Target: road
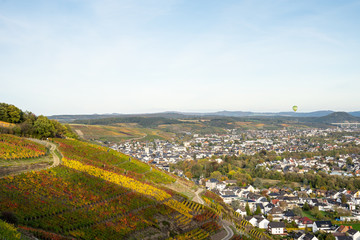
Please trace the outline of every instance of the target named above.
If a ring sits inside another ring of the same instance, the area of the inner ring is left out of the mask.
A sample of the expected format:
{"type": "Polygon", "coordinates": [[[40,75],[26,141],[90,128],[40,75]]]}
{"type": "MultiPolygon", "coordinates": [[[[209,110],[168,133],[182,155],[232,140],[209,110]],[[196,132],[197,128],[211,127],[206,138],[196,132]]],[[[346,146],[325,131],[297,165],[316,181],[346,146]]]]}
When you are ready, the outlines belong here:
{"type": "Polygon", "coordinates": [[[223,227],[227,233],[227,235],[223,238],[221,239],[224,240],[230,240],[233,236],[234,234],[232,230],[228,225],[228,224],[223,221],[222,220],[223,226],[223,227]]]}
{"type": "MultiPolygon", "coordinates": [[[[227,234],[226,236],[221,239],[222,240],[230,240],[233,236],[234,234],[232,230],[229,226],[229,223],[225,222],[226,221],[221,220],[223,228],[224,228],[227,234]]],[[[195,193],[195,197],[191,200],[193,201],[204,205],[205,203],[203,199],[202,199],[200,195],[204,190],[205,189],[199,188],[195,193]]]]}

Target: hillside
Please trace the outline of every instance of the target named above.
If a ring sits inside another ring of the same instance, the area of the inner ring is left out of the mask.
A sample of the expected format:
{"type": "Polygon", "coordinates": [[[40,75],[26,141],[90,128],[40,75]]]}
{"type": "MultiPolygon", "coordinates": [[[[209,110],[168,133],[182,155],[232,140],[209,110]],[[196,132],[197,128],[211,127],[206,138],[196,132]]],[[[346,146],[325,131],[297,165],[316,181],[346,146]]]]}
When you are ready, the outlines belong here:
{"type": "Polygon", "coordinates": [[[11,134],[41,139],[52,137],[67,137],[78,138],[71,130],[69,126],[62,124],[55,120],[51,120],[44,116],[43,115],[37,116],[31,112],[27,111],[24,111],[13,105],[5,103],[0,103],[0,133],[11,134]]]}
{"type": "Polygon", "coordinates": [[[99,146],[75,140],[54,139],[64,157],[61,165],[50,170],[43,170],[0,179],[0,213],[7,212],[14,216],[20,230],[34,235],[40,238],[63,239],[155,239],[150,236],[162,239],[171,237],[183,236],[187,239],[206,239],[220,229],[219,215],[212,209],[191,201],[179,194],[165,187],[164,184],[170,184],[177,179],[151,166],[112,150],[99,146]]]}
{"type": "MultiPolygon", "coordinates": [[[[157,117],[175,119],[195,119],[205,117],[260,117],[322,117],[334,113],[334,111],[328,110],[319,110],[321,111],[307,112],[296,112],[292,111],[284,112],[262,112],[240,111],[229,111],[207,112],[203,113],[199,112],[162,112],[158,113],[136,114],[121,114],[117,113],[107,114],[90,114],[84,115],[80,114],[76,115],[58,115],[48,116],[49,119],[53,119],[62,122],[73,122],[77,120],[92,120],[108,118],[118,118],[141,117],[146,117],[150,118],[157,117]]],[[[347,112],[353,116],[360,117],[360,111],[347,112]]],[[[84,121],[80,123],[85,123],[84,121]]]]}
{"type": "Polygon", "coordinates": [[[110,118],[95,119],[87,120],[78,120],[73,122],[76,123],[84,124],[99,125],[107,125],[121,123],[136,123],[142,126],[143,127],[155,127],[159,125],[168,124],[177,124],[181,123],[181,122],[175,119],[171,119],[162,117],[114,117],[110,118]]]}
{"type": "Polygon", "coordinates": [[[335,112],[333,113],[328,115],[317,119],[318,122],[329,123],[350,122],[360,122],[360,118],[358,117],[353,116],[345,112],[335,112]]]}
{"type": "Polygon", "coordinates": [[[356,117],[345,112],[335,112],[328,115],[322,117],[314,118],[305,118],[300,120],[300,121],[309,122],[319,123],[328,124],[334,123],[351,122],[360,122],[360,118],[358,117],[356,117]]]}
{"type": "Polygon", "coordinates": [[[158,139],[164,139],[168,140],[174,137],[174,133],[167,132],[157,129],[143,128],[137,124],[127,123],[120,123],[122,124],[106,125],[97,125],[75,124],[68,124],[74,132],[78,134],[80,138],[90,141],[112,142],[113,143],[120,142],[125,140],[134,139],[150,140],[155,138],[158,139]]]}

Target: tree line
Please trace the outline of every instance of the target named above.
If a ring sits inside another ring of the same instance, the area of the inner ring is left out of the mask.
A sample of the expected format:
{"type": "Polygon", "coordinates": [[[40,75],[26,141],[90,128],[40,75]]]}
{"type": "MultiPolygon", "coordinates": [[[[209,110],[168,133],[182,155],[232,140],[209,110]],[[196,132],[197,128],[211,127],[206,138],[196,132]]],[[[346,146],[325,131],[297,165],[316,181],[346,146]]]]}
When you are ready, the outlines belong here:
{"type": "Polygon", "coordinates": [[[29,137],[42,138],[40,139],[51,137],[66,137],[77,138],[76,134],[72,132],[71,128],[67,125],[64,125],[55,120],[51,120],[44,116],[43,115],[37,116],[31,112],[25,110],[25,112],[13,105],[4,103],[0,103],[0,121],[15,124],[14,126],[8,127],[0,127],[0,133],[12,134],[20,136],[29,137]]]}

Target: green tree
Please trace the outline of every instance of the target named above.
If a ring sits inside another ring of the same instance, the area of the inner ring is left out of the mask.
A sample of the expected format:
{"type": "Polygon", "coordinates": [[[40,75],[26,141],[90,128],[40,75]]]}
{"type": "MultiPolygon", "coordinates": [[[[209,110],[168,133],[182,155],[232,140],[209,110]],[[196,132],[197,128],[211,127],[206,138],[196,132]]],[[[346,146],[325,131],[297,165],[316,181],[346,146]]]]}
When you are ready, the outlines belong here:
{"type": "Polygon", "coordinates": [[[51,123],[54,128],[54,136],[57,137],[61,137],[65,136],[66,132],[67,132],[67,128],[63,125],[57,121],[55,120],[50,120],[51,123]]]}
{"type": "Polygon", "coordinates": [[[219,171],[215,171],[210,174],[210,178],[214,178],[218,180],[220,180],[222,176],[222,175],[219,171]]]}
{"type": "Polygon", "coordinates": [[[337,238],[333,237],[335,236],[330,233],[327,233],[324,239],[325,240],[334,240],[337,238]]]}
{"type": "Polygon", "coordinates": [[[22,121],[23,113],[20,109],[13,105],[8,104],[4,103],[0,103],[0,121],[3,121],[11,123],[19,123],[22,121]]]}
{"type": "Polygon", "coordinates": [[[341,198],[341,200],[342,204],[346,204],[347,202],[346,196],[343,194],[341,198]]]}
{"type": "Polygon", "coordinates": [[[46,117],[41,115],[40,115],[34,123],[34,125],[35,133],[41,138],[53,137],[55,134],[55,128],[51,121],[46,117]]]}
{"type": "Polygon", "coordinates": [[[203,169],[201,165],[197,164],[193,165],[191,168],[191,172],[194,178],[198,178],[200,177],[202,173],[202,169],[203,169]]]}
{"type": "Polygon", "coordinates": [[[250,208],[248,203],[247,202],[245,208],[247,216],[251,216],[251,213],[250,208]]]}
{"type": "Polygon", "coordinates": [[[253,184],[255,186],[253,187],[260,188],[262,187],[262,181],[258,178],[256,178],[253,184]]]}
{"type": "Polygon", "coordinates": [[[232,208],[235,210],[239,209],[241,207],[240,202],[239,200],[233,200],[231,203],[232,208]]]}
{"type": "Polygon", "coordinates": [[[192,176],[191,172],[187,171],[189,172],[185,172],[185,176],[189,179],[192,179],[193,175],[192,176]]]}
{"type": "Polygon", "coordinates": [[[8,107],[8,111],[9,121],[11,123],[19,123],[21,119],[22,115],[22,111],[13,105],[11,105],[8,107]]]}
{"type": "Polygon", "coordinates": [[[303,210],[305,211],[309,211],[310,209],[310,207],[306,201],[305,204],[303,206],[303,210]]]}
{"type": "Polygon", "coordinates": [[[256,210],[255,209],[254,215],[262,214],[261,213],[261,209],[259,205],[257,205],[256,210]]]}
{"type": "Polygon", "coordinates": [[[301,208],[297,207],[295,207],[294,206],[293,211],[296,216],[302,216],[302,212],[301,208]]]}

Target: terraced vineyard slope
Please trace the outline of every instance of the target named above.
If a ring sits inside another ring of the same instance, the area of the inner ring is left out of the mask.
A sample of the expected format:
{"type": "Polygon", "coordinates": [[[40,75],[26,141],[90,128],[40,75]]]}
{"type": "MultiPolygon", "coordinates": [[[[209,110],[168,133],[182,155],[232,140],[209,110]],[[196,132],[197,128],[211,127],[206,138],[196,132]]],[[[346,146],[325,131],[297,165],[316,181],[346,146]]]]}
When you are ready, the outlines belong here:
{"type": "Polygon", "coordinates": [[[5,213],[12,216],[14,223],[22,233],[30,234],[40,239],[187,239],[208,239],[222,228],[218,212],[208,207],[188,200],[183,196],[164,187],[161,183],[172,183],[177,179],[157,169],[130,157],[112,150],[99,146],[71,139],[54,139],[64,157],[61,165],[50,169],[34,172],[30,172],[15,176],[11,176],[0,179],[0,213],[5,213]]]}

